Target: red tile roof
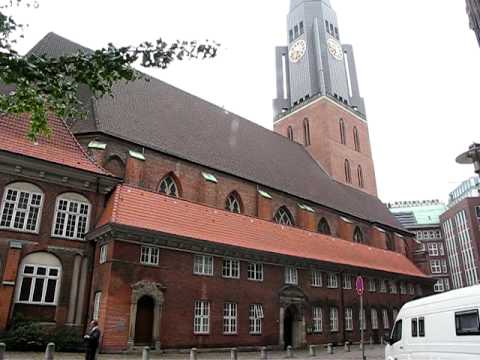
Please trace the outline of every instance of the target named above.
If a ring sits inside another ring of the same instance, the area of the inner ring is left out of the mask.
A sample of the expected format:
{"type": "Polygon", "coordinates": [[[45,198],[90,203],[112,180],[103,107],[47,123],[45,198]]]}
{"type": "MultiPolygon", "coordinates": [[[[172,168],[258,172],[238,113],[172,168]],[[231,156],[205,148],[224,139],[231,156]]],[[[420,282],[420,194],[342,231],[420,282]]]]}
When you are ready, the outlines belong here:
{"type": "Polygon", "coordinates": [[[49,126],[52,132],[50,137],[40,136],[35,143],[28,139],[27,135],[29,128],[29,119],[28,115],[17,116],[6,114],[0,116],[0,149],[9,152],[43,160],[90,172],[105,175],[110,175],[108,172],[96,164],[87,154],[62,120],[54,116],[50,116],[48,120],[49,126]]]}
{"type": "Polygon", "coordinates": [[[344,240],[306,231],[216,209],[132,187],[121,185],[116,189],[97,227],[112,223],[195,239],[264,252],[275,253],[301,258],[376,270],[416,277],[427,277],[407,258],[401,254],[350,242],[344,240]]]}

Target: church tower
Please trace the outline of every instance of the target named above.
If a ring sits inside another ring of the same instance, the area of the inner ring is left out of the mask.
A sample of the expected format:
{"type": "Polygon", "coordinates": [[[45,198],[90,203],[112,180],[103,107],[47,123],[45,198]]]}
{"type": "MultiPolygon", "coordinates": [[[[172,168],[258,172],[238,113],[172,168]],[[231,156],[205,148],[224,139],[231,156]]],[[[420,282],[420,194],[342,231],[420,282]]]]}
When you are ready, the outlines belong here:
{"type": "Polygon", "coordinates": [[[317,162],[336,180],[376,196],[377,189],[364,101],[360,94],[352,45],[341,44],[340,29],[335,12],[331,6],[330,0],[290,0],[290,11],[287,18],[287,32],[288,46],[276,47],[277,97],[273,102],[275,115],[274,130],[292,140],[303,144],[317,162]]]}

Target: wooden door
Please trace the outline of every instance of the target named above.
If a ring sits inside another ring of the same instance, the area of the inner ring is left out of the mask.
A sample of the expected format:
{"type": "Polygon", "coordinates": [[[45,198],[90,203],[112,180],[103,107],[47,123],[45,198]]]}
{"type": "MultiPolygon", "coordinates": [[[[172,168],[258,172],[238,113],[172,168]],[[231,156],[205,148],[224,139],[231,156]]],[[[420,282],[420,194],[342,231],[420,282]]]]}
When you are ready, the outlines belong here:
{"type": "Polygon", "coordinates": [[[135,345],[143,345],[148,346],[152,345],[153,341],[153,331],[154,309],[154,300],[148,296],[144,296],[138,301],[137,308],[136,320],[135,331],[135,345]]]}

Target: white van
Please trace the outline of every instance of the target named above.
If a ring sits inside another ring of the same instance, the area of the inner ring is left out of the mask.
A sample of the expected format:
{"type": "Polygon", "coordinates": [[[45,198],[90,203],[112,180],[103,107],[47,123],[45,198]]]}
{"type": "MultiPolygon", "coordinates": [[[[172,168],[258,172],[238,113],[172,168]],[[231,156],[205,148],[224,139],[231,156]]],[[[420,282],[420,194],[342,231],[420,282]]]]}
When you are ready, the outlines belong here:
{"type": "Polygon", "coordinates": [[[480,321],[479,317],[480,303],[480,285],[477,285],[432,296],[409,302],[403,306],[398,315],[391,335],[387,342],[385,353],[386,360],[479,360],[480,356],[480,321]]]}

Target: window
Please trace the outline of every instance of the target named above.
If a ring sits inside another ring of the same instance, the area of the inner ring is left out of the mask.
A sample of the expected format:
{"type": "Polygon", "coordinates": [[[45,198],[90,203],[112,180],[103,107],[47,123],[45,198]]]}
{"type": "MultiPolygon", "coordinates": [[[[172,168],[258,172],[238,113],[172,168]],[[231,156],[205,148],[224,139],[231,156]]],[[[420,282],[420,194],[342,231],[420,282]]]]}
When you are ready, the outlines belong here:
{"type": "Polygon", "coordinates": [[[412,337],[418,337],[418,319],[416,318],[412,318],[411,323],[411,327],[412,337]]]}
{"type": "Polygon", "coordinates": [[[313,321],[313,332],[316,333],[321,333],[323,330],[323,317],[322,308],[317,306],[316,305],[313,309],[312,319],[313,321]]]}
{"type": "Polygon", "coordinates": [[[153,247],[142,246],[141,249],[140,263],[146,265],[158,265],[159,263],[159,248],[153,247]]]}
{"type": "Polygon", "coordinates": [[[225,303],[224,306],[223,327],[223,333],[226,334],[236,334],[237,332],[237,304],[233,303],[225,303]]]}
{"type": "Polygon", "coordinates": [[[293,130],[291,126],[289,126],[287,130],[287,136],[290,141],[294,141],[294,139],[293,130]]]}
{"type": "Polygon", "coordinates": [[[346,308],[345,311],[345,330],[350,331],[354,330],[353,329],[353,309],[351,308],[346,308]]]}
{"type": "Polygon", "coordinates": [[[285,270],[285,283],[288,284],[297,285],[298,283],[298,273],[296,268],[292,267],[286,267],[285,270]]]}
{"type": "Polygon", "coordinates": [[[360,152],[360,144],[359,133],[357,127],[354,127],[353,129],[354,147],[355,151],[360,152]]]}
{"type": "Polygon", "coordinates": [[[349,274],[344,274],[343,277],[343,289],[352,289],[352,276],[349,274]]]}
{"type": "Polygon", "coordinates": [[[338,309],[333,307],[331,308],[330,309],[330,331],[333,332],[337,332],[339,328],[338,327],[338,309]]]}
{"type": "Polygon", "coordinates": [[[480,329],[479,312],[477,308],[473,310],[465,311],[455,313],[456,334],[457,336],[474,335],[480,335],[480,329]]]}
{"type": "Polygon", "coordinates": [[[316,270],[312,270],[311,274],[312,276],[311,281],[311,285],[314,287],[323,287],[322,274],[320,271],[316,270]]]}
{"type": "Polygon", "coordinates": [[[168,175],[162,179],[160,183],[159,190],[159,192],[169,196],[177,197],[178,199],[179,195],[179,188],[177,184],[177,183],[172,175],[168,175]]]}
{"type": "Polygon", "coordinates": [[[340,140],[341,144],[346,145],[345,125],[345,124],[343,119],[340,119],[339,122],[340,136],[340,140]]]}
{"type": "Polygon", "coordinates": [[[304,138],[304,142],[305,146],[307,146],[311,145],[310,130],[309,124],[309,120],[305,118],[303,122],[304,138]]]}
{"type": "Polygon", "coordinates": [[[418,319],[418,333],[420,337],[425,337],[425,319],[422,317],[418,319]]]}
{"type": "Polygon", "coordinates": [[[380,292],[383,293],[387,293],[387,281],[385,280],[380,280],[380,292]]]}
{"type": "Polygon", "coordinates": [[[357,171],[358,185],[360,188],[364,188],[364,180],[362,167],[360,165],[357,167],[357,171]]]}
{"type": "Polygon", "coordinates": [[[294,37],[293,30],[289,30],[289,40],[291,43],[294,39],[294,37]]]}
{"type": "Polygon", "coordinates": [[[395,242],[394,235],[390,233],[387,233],[386,235],[387,249],[391,251],[395,251],[395,242]]]}
{"type": "Polygon", "coordinates": [[[328,20],[325,20],[325,24],[327,33],[329,33],[329,24],[328,20]]]}
{"type": "Polygon", "coordinates": [[[223,265],[222,276],[225,278],[232,278],[236,279],[240,278],[240,261],[231,259],[224,259],[223,261],[223,265]]]}
{"type": "Polygon", "coordinates": [[[248,266],[248,279],[250,280],[259,281],[263,281],[264,277],[263,264],[259,263],[249,263],[248,266]]]}
{"type": "Polygon", "coordinates": [[[441,264],[440,260],[431,260],[430,262],[430,266],[432,274],[441,274],[442,272],[441,264]]]}
{"type": "Polygon", "coordinates": [[[233,192],[227,197],[226,202],[225,209],[233,213],[237,213],[238,214],[242,213],[241,199],[237,192],[233,192]]]}
{"type": "Polygon", "coordinates": [[[324,218],[322,218],[319,223],[318,226],[318,232],[325,235],[331,235],[331,230],[329,225],[326,219],[324,218]]]}
{"type": "Polygon", "coordinates": [[[327,287],[330,288],[338,288],[338,275],[334,273],[328,273],[327,283],[327,287]]]}
{"type": "Polygon", "coordinates": [[[406,282],[400,282],[400,292],[402,295],[406,295],[407,293],[407,287],[405,283],[406,282]]]}
{"type": "Polygon", "coordinates": [[[209,334],[210,307],[210,303],[207,301],[196,301],[194,308],[194,334],[209,334]]]}
{"type": "Polygon", "coordinates": [[[408,288],[410,296],[411,295],[415,295],[415,290],[414,285],[410,283],[409,285],[408,283],[408,288]]]}
{"type": "Polygon", "coordinates": [[[19,280],[17,283],[17,302],[27,304],[56,305],[59,291],[61,275],[61,262],[54,256],[47,253],[36,253],[26,256],[23,260],[20,267],[21,271],[19,280]]]}
{"type": "Polygon", "coordinates": [[[368,329],[367,328],[366,321],[366,311],[364,307],[363,311],[360,311],[359,314],[359,318],[360,328],[364,330],[368,329]]]}
{"type": "Polygon", "coordinates": [[[477,218],[480,218],[480,206],[477,206],[475,209],[477,218]]]}
{"type": "Polygon", "coordinates": [[[434,286],[434,292],[438,293],[439,292],[444,292],[444,284],[442,279],[438,279],[434,286]]]}
{"type": "Polygon", "coordinates": [[[28,183],[16,183],[10,185],[5,188],[1,211],[0,228],[9,229],[26,232],[31,232],[35,233],[39,231],[39,229],[43,199],[43,192],[37,187],[28,183]]]}
{"type": "Polygon", "coordinates": [[[439,252],[438,245],[437,243],[429,243],[428,246],[428,250],[429,256],[439,256],[439,252]]]}
{"type": "Polygon", "coordinates": [[[104,264],[107,260],[108,245],[102,245],[100,248],[99,262],[100,264],[104,264]]]}
{"type": "Polygon", "coordinates": [[[282,208],[279,208],[274,217],[275,223],[283,225],[290,226],[294,225],[293,217],[292,216],[289,210],[284,206],[280,207],[282,208]]]}
{"type": "Polygon", "coordinates": [[[333,24],[330,23],[330,34],[332,34],[333,36],[334,32],[334,28],[333,24]]]}
{"type": "Polygon", "coordinates": [[[388,311],[387,309],[383,309],[382,311],[383,327],[385,329],[389,329],[390,327],[390,325],[388,311]]]}
{"type": "Polygon", "coordinates": [[[302,20],[299,25],[300,36],[301,35],[304,33],[304,24],[302,20]]]}
{"type": "Polygon", "coordinates": [[[392,333],[392,342],[395,343],[399,342],[402,338],[402,320],[400,320],[396,322],[395,327],[392,333]]]}
{"type": "Polygon", "coordinates": [[[298,25],[295,25],[294,28],[294,33],[296,39],[299,35],[299,29],[298,25]]]}
{"type": "Polygon", "coordinates": [[[263,306],[258,304],[253,304],[255,305],[250,305],[249,310],[249,333],[253,335],[260,335],[262,332],[262,320],[264,319],[264,315],[263,306]]]}
{"type": "Polygon", "coordinates": [[[450,283],[448,278],[444,278],[443,281],[444,279],[444,283],[445,291],[449,291],[450,289],[450,283]]]}
{"type": "Polygon", "coordinates": [[[78,194],[72,193],[68,193],[62,195],[57,198],[56,206],[55,223],[53,230],[53,236],[71,239],[83,239],[89,227],[90,204],[86,198],[78,194]]]}
{"type": "Polygon", "coordinates": [[[335,36],[339,41],[339,32],[337,27],[335,27],[335,36]]]}
{"type": "Polygon", "coordinates": [[[354,230],[353,241],[356,243],[364,244],[364,239],[363,234],[359,227],[356,227],[355,232],[354,230]]]}
{"type": "Polygon", "coordinates": [[[213,276],[213,257],[209,256],[201,255],[195,255],[194,258],[194,274],[201,275],[213,276]]]}
{"type": "Polygon", "coordinates": [[[444,246],[441,242],[438,246],[439,246],[439,251],[441,256],[444,256],[445,255],[445,251],[444,246]]]}
{"type": "Polygon", "coordinates": [[[441,262],[442,268],[442,272],[445,274],[449,273],[448,272],[447,261],[444,259],[442,259],[441,262]]]}
{"type": "Polygon", "coordinates": [[[378,321],[378,314],[376,309],[371,309],[371,325],[373,330],[377,330],[379,328],[378,321]]]}
{"type": "Polygon", "coordinates": [[[92,316],[93,320],[97,320],[98,322],[100,309],[101,301],[101,297],[102,293],[99,291],[95,293],[94,301],[94,305],[93,314],[92,316]]]}
{"type": "Polygon", "coordinates": [[[395,281],[389,281],[390,293],[393,294],[397,294],[397,285],[395,281]]]}
{"type": "Polygon", "coordinates": [[[368,291],[371,292],[376,292],[376,280],[372,278],[369,278],[368,281],[368,291]]]}
{"type": "Polygon", "coordinates": [[[351,170],[350,163],[348,159],[346,159],[345,162],[344,166],[345,168],[345,179],[346,183],[351,184],[352,181],[351,176],[351,170]]]}

